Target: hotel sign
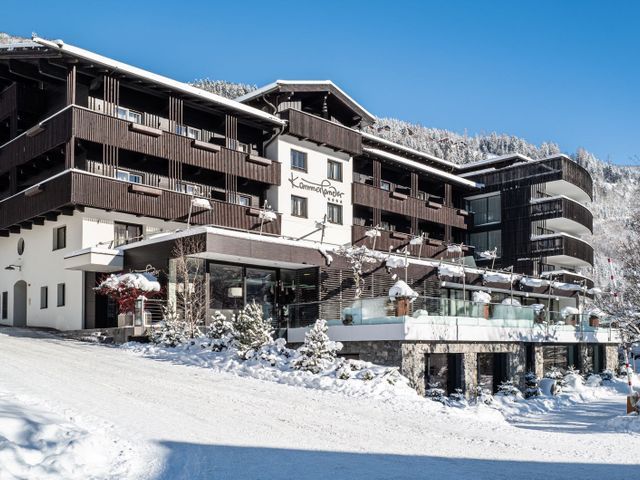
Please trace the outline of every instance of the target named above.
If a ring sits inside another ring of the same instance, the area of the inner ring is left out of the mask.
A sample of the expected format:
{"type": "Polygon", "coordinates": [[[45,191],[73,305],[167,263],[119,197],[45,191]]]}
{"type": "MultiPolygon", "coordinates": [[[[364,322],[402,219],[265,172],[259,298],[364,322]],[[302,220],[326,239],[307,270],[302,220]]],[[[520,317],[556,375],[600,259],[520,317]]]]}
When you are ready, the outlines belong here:
{"type": "Polygon", "coordinates": [[[295,175],[291,172],[291,176],[288,180],[294,189],[300,189],[309,192],[321,193],[323,197],[332,200],[337,200],[341,201],[344,194],[344,192],[339,191],[329,179],[323,179],[320,183],[313,182],[304,178],[295,175]]]}

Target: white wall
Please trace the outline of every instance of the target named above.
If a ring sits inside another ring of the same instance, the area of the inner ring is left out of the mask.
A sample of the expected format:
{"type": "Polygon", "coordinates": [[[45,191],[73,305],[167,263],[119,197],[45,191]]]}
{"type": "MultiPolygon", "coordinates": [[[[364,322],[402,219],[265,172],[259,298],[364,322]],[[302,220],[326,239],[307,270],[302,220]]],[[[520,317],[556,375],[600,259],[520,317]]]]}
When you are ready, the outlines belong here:
{"type": "Polygon", "coordinates": [[[185,225],[175,222],[165,222],[160,220],[92,209],[87,209],[82,213],[75,211],[73,216],[60,215],[55,222],[46,221],[44,226],[33,225],[32,230],[21,230],[20,234],[11,234],[8,238],[0,237],[0,292],[8,291],[8,319],[0,319],[0,324],[13,325],[13,288],[16,281],[23,280],[27,283],[27,325],[54,328],[61,330],[81,329],[84,325],[84,272],[65,269],[64,256],[76,250],[97,245],[101,242],[105,246],[114,239],[114,221],[143,225],[143,234],[149,235],[163,231],[172,231],[185,225]],[[53,251],[53,230],[61,226],[67,226],[67,239],[65,248],[53,251]],[[57,307],[57,286],[60,282],[66,285],[65,306],[57,307]],[[48,287],[48,308],[40,309],[40,290],[43,285],[48,287]],[[17,254],[17,243],[20,238],[24,238],[25,246],[23,256],[17,254]],[[21,271],[9,271],[4,268],[9,265],[21,265],[21,271]]]}
{"type": "MultiPolygon", "coordinates": [[[[353,175],[353,162],[348,154],[336,152],[330,149],[318,146],[310,142],[302,141],[287,135],[282,135],[267,148],[267,157],[281,162],[282,185],[273,187],[268,191],[267,198],[273,209],[282,214],[282,236],[297,238],[307,235],[317,229],[315,223],[321,221],[327,212],[327,203],[329,202],[342,205],[343,225],[326,224],[324,242],[339,245],[351,242],[352,204],[351,186],[353,175]],[[307,198],[308,214],[306,219],[297,217],[291,215],[291,195],[307,198]],[[307,153],[307,172],[292,170],[290,157],[292,149],[307,153]],[[343,182],[327,179],[327,160],[342,162],[343,182]],[[322,186],[319,191],[314,191],[315,186],[322,186]],[[336,196],[330,193],[337,192],[336,196]]],[[[320,241],[322,232],[317,232],[304,238],[320,241]]]]}

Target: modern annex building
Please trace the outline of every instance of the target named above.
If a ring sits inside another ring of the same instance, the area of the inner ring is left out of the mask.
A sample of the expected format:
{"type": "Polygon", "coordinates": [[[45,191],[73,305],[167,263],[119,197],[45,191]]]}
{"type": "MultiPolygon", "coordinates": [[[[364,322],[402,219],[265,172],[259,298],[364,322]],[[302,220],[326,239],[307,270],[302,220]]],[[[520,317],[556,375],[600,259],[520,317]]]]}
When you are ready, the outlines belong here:
{"type": "Polygon", "coordinates": [[[377,137],[371,127],[375,117],[330,81],[277,81],[233,101],[64,43],[36,39],[0,47],[0,324],[73,330],[117,327],[117,308],[93,289],[105,274],[154,267],[163,271],[167,295],[172,296],[171,253],[178,238],[197,238],[198,250],[190,253],[205,265],[209,308],[230,312],[255,299],[289,342],[301,342],[307,326],[319,317],[329,320],[331,336],[345,344],[344,354],[400,368],[422,392],[429,383],[471,392],[479,382],[494,387],[508,377],[520,382],[526,370],[540,374],[552,366],[597,370],[616,367],[618,332],[581,308],[594,291],[592,281],[575,270],[593,265],[593,248],[579,237],[592,231],[592,215],[585,205],[592,197],[591,177],[584,169],[563,155],[538,160],[512,155],[461,166],[377,137]],[[387,294],[398,278],[404,280],[420,296],[409,304],[390,301],[387,294]],[[368,256],[359,275],[348,256],[356,251],[343,246],[364,246],[378,253],[368,256]]]}

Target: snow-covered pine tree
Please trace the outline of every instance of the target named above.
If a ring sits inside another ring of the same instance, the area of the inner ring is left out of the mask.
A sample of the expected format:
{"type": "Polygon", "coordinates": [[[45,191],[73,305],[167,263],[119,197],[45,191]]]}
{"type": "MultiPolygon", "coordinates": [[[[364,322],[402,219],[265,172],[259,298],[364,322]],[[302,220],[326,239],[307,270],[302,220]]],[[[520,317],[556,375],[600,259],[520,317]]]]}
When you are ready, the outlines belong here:
{"type": "Polygon", "coordinates": [[[229,320],[220,312],[216,310],[213,315],[210,323],[207,328],[206,333],[207,337],[211,340],[210,344],[213,351],[219,351],[226,350],[231,342],[233,341],[234,335],[234,331],[233,322],[229,320]]]}
{"type": "Polygon", "coordinates": [[[264,346],[273,342],[273,331],[270,322],[264,319],[262,307],[254,302],[249,304],[234,317],[232,322],[233,328],[234,345],[236,348],[240,357],[244,359],[251,358],[255,352],[264,346]]]}
{"type": "Polygon", "coordinates": [[[163,320],[158,326],[151,329],[149,333],[149,338],[151,342],[162,346],[173,347],[186,343],[189,339],[186,326],[184,320],[180,318],[176,310],[171,304],[163,308],[163,320]]]}
{"type": "Polygon", "coordinates": [[[531,398],[536,397],[541,395],[541,391],[538,384],[538,379],[535,374],[535,373],[530,371],[526,373],[524,378],[525,382],[525,386],[524,395],[525,398],[531,398]]]}
{"type": "Polygon", "coordinates": [[[327,335],[328,329],[326,321],[322,319],[318,319],[310,330],[306,333],[304,343],[298,349],[299,356],[293,360],[292,366],[297,369],[318,373],[328,367],[331,363],[335,361],[338,351],[342,349],[342,343],[331,341],[327,335]]]}

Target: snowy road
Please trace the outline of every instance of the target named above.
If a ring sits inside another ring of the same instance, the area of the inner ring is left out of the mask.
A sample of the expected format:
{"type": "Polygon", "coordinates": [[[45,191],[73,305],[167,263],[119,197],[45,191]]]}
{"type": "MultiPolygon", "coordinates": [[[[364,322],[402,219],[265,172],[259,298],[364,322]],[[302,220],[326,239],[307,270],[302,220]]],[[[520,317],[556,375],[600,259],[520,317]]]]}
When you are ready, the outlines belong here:
{"type": "MultiPolygon", "coordinates": [[[[255,479],[294,479],[525,478],[631,478],[638,471],[639,457],[629,454],[630,434],[615,433],[608,420],[624,410],[623,397],[612,397],[562,413],[516,418],[509,424],[496,412],[478,417],[473,411],[443,410],[432,401],[405,401],[381,403],[372,399],[360,399],[211,372],[203,368],[183,366],[142,358],[120,349],[62,340],[39,332],[0,328],[0,467],[7,460],[2,451],[2,425],[14,425],[17,406],[28,405],[31,417],[29,439],[14,437],[13,442],[23,442],[27,452],[39,435],[51,435],[51,423],[59,419],[78,446],[75,459],[67,456],[62,464],[51,457],[51,466],[30,478],[255,479]]],[[[16,474],[0,468],[0,479],[21,478],[16,474]]],[[[29,462],[22,451],[10,458],[29,462]]]]}

